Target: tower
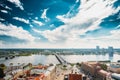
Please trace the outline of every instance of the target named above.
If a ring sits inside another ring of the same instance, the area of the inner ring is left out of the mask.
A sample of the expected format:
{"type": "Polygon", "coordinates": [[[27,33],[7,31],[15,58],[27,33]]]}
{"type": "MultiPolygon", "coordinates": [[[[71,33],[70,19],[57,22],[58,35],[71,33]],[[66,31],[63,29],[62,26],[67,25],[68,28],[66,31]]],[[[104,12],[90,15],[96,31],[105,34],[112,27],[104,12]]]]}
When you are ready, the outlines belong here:
{"type": "Polygon", "coordinates": [[[112,46],[108,47],[108,49],[109,57],[113,57],[114,51],[113,47],[112,46]]]}
{"type": "Polygon", "coordinates": [[[98,46],[96,46],[96,54],[99,54],[100,52],[100,47],[98,46]]]}

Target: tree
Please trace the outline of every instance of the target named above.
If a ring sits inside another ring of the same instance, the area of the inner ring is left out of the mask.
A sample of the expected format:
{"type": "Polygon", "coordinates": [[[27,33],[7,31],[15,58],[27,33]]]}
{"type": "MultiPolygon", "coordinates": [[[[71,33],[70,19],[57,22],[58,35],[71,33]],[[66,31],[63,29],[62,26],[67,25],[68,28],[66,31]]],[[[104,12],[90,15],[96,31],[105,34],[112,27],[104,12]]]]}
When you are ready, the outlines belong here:
{"type": "Polygon", "coordinates": [[[107,70],[107,65],[105,64],[100,64],[100,66],[103,70],[107,70]]]}
{"type": "Polygon", "coordinates": [[[1,67],[0,69],[0,79],[4,77],[5,76],[4,71],[1,67]]]}
{"type": "Polygon", "coordinates": [[[6,69],[6,65],[2,63],[1,65],[0,63],[0,68],[4,70],[6,69]]]}
{"type": "Polygon", "coordinates": [[[1,78],[3,78],[5,76],[4,71],[5,67],[6,68],[5,64],[0,64],[0,79],[1,80],[1,78]]]}
{"type": "Polygon", "coordinates": [[[76,63],[76,64],[79,68],[81,65],[80,63],[76,63]]]}
{"type": "Polygon", "coordinates": [[[32,63],[28,63],[28,65],[30,68],[31,70],[32,66],[32,63]]]}

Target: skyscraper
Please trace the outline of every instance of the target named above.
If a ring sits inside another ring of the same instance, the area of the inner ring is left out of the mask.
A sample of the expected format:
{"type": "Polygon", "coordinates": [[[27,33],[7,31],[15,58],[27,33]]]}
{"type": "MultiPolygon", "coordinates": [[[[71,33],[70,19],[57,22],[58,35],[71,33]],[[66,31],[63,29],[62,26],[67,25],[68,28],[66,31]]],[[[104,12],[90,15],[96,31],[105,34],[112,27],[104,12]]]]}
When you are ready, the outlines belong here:
{"type": "Polygon", "coordinates": [[[99,54],[100,52],[100,47],[98,46],[96,46],[96,54],[99,54]]]}
{"type": "Polygon", "coordinates": [[[108,49],[109,57],[113,57],[114,51],[113,47],[112,46],[108,47],[108,49]]]}

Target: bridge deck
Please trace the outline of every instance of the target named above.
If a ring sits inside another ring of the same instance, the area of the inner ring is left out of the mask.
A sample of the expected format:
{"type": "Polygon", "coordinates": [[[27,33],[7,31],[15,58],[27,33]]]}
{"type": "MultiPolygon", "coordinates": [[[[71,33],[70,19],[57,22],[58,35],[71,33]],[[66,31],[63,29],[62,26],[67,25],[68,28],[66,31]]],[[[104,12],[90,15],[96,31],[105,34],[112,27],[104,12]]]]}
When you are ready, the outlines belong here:
{"type": "Polygon", "coordinates": [[[54,54],[59,62],[61,63],[59,64],[70,64],[65,60],[60,56],[61,55],[56,54],[54,54]]]}

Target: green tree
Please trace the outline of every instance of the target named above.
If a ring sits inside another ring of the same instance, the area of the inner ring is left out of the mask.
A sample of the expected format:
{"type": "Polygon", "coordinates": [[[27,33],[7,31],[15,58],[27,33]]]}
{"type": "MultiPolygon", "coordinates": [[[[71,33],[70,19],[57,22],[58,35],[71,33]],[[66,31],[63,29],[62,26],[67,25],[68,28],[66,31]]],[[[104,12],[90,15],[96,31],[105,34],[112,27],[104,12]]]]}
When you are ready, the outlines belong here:
{"type": "Polygon", "coordinates": [[[0,80],[3,80],[1,79],[5,76],[4,71],[1,67],[0,70],[0,80]]]}
{"type": "Polygon", "coordinates": [[[107,70],[107,65],[105,64],[100,64],[100,66],[103,70],[107,70]]]}
{"type": "Polygon", "coordinates": [[[4,70],[6,69],[6,65],[2,63],[1,65],[0,63],[0,68],[4,70]]]}
{"type": "Polygon", "coordinates": [[[5,76],[4,71],[6,69],[6,65],[2,63],[1,65],[0,63],[0,80],[3,80],[1,79],[5,76]]]}

